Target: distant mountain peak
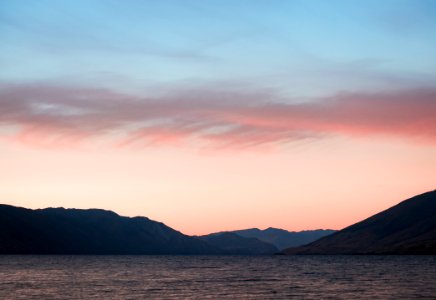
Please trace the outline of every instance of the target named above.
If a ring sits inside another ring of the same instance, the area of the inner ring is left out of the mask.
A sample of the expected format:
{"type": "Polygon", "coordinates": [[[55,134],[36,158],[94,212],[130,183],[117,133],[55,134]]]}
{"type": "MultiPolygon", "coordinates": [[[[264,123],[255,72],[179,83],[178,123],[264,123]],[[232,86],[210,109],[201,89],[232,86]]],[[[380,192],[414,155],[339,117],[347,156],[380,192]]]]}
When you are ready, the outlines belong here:
{"type": "Polygon", "coordinates": [[[217,233],[213,233],[208,235],[200,236],[199,238],[223,250],[229,254],[246,254],[250,255],[257,254],[274,254],[279,252],[279,249],[272,244],[265,242],[253,237],[243,237],[233,232],[221,232],[217,233]]]}
{"type": "Polygon", "coordinates": [[[336,231],[333,230],[309,230],[298,232],[292,232],[282,229],[272,227],[268,227],[267,229],[261,230],[257,228],[253,228],[249,229],[231,231],[243,237],[253,237],[258,239],[261,241],[273,244],[279,249],[282,250],[289,247],[304,245],[309,243],[336,231]]]}

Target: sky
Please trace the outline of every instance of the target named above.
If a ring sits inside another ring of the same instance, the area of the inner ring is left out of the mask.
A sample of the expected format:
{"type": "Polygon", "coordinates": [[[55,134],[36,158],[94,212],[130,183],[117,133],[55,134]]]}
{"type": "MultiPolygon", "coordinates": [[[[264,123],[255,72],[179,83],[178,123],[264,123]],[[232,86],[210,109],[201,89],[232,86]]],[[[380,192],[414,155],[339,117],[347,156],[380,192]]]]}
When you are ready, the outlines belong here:
{"type": "Polygon", "coordinates": [[[202,234],[225,230],[276,227],[290,230],[341,229],[410,197],[436,188],[436,0],[383,0],[349,1],[345,0],[263,1],[250,0],[142,1],[137,0],[17,1],[0,0],[0,202],[30,208],[60,207],[109,209],[126,216],[147,216],[188,234],[202,234]]]}

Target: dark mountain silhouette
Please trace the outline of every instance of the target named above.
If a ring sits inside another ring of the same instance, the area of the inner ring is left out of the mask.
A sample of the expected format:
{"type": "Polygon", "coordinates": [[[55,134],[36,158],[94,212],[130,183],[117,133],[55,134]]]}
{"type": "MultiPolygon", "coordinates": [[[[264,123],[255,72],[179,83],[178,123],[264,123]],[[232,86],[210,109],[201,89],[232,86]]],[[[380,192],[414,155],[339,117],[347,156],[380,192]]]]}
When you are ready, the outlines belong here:
{"type": "Polygon", "coordinates": [[[414,197],[404,201],[363,221],[350,226],[331,235],[323,238],[305,246],[285,250],[284,253],[289,254],[436,254],[436,191],[432,191],[414,197]]]}
{"type": "Polygon", "coordinates": [[[223,251],[197,238],[187,236],[163,224],[144,217],[136,217],[132,218],[119,216],[114,212],[96,209],[83,210],[77,209],[52,208],[33,210],[5,205],[0,205],[0,254],[217,254],[223,251]]]}
{"type": "Polygon", "coordinates": [[[286,230],[274,228],[271,227],[263,230],[256,228],[241,230],[231,231],[234,233],[239,235],[243,237],[253,237],[265,242],[275,245],[278,249],[282,250],[286,248],[299,246],[307,244],[327,235],[331,234],[335,232],[335,230],[311,230],[295,232],[291,232],[286,230]]]}
{"type": "Polygon", "coordinates": [[[272,254],[280,252],[275,246],[269,243],[263,242],[256,238],[248,238],[242,237],[234,233],[228,232],[222,232],[198,237],[201,239],[221,249],[228,254],[246,254],[250,255],[257,254],[272,254]]]}

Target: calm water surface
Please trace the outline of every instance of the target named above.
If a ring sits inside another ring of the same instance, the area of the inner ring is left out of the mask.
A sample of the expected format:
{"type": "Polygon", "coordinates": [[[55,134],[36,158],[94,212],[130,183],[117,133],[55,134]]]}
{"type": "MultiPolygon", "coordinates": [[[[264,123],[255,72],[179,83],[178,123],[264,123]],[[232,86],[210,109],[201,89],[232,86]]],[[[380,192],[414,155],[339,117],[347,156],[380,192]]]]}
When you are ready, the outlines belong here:
{"type": "Polygon", "coordinates": [[[147,298],[170,299],[206,299],[240,298],[251,299],[287,299],[291,298],[304,299],[358,299],[362,298],[383,299],[415,299],[419,298],[436,299],[436,256],[265,256],[0,256],[0,299],[143,299],[147,298]]]}

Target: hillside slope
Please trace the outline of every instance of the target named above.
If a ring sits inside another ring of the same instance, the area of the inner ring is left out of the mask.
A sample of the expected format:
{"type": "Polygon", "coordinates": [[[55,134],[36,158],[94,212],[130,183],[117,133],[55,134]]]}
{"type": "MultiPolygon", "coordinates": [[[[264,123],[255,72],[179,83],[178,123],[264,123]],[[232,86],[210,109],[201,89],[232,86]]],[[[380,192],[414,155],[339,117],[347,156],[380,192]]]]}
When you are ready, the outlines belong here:
{"type": "Polygon", "coordinates": [[[284,250],[285,254],[436,254],[436,191],[431,191],[406,200],[365,220],[350,226],[331,235],[320,239],[308,245],[284,250]]]}

